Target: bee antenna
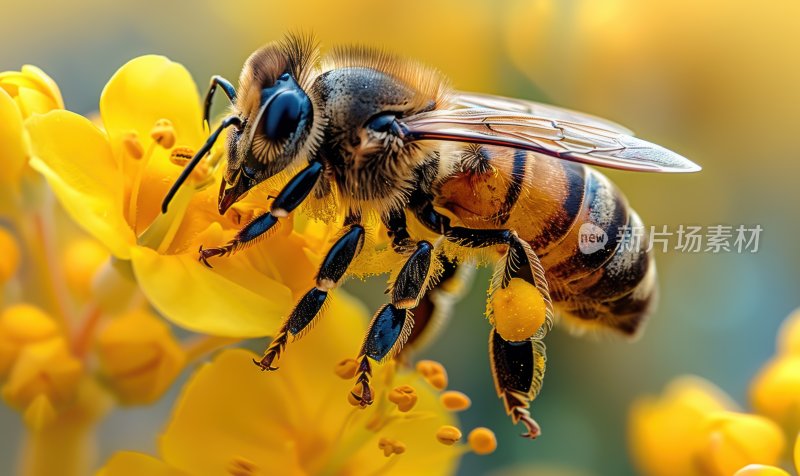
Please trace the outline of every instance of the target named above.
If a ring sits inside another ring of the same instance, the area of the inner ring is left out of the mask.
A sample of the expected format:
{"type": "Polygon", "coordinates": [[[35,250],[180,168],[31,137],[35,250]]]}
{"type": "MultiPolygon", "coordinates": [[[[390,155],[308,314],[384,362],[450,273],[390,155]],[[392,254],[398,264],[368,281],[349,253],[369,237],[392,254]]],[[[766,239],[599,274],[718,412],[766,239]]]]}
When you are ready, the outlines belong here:
{"type": "Polygon", "coordinates": [[[169,190],[162,203],[161,209],[162,213],[166,213],[169,205],[179,189],[189,176],[198,163],[208,154],[211,148],[217,140],[221,132],[226,128],[233,125],[241,128],[242,120],[237,116],[231,116],[224,119],[220,124],[208,138],[204,144],[197,152],[185,167],[180,175],[169,190]]]}

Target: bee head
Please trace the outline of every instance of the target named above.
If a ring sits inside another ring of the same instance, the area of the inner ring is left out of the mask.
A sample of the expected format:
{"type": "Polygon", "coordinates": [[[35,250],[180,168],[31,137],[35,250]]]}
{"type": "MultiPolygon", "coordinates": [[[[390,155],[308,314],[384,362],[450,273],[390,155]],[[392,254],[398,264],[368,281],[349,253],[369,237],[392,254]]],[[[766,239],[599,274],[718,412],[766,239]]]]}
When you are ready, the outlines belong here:
{"type": "Polygon", "coordinates": [[[315,116],[313,102],[307,93],[317,59],[317,54],[312,41],[307,38],[291,36],[281,42],[269,44],[253,53],[245,63],[239,82],[239,91],[234,108],[242,120],[242,126],[232,131],[228,137],[228,164],[219,194],[219,212],[223,213],[253,187],[287,168],[303,157],[315,146],[313,130],[316,124],[320,122],[315,116]]]}

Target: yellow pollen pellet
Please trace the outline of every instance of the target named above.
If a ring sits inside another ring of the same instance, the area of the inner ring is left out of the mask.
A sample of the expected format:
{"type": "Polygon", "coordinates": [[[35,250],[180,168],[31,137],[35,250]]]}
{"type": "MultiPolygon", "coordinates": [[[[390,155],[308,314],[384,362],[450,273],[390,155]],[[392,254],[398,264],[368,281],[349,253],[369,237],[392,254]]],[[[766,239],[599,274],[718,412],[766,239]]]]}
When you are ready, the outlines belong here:
{"type": "Polygon", "coordinates": [[[138,133],[132,130],[122,136],[122,143],[125,149],[130,156],[135,159],[141,159],[144,155],[144,149],[138,137],[138,133]]]}
{"type": "Polygon", "coordinates": [[[176,139],[176,134],[172,123],[167,119],[158,119],[150,132],[150,137],[157,143],[164,148],[169,149],[175,145],[176,139]]]}
{"type": "Polygon", "coordinates": [[[461,431],[457,428],[453,426],[446,425],[439,428],[439,429],[436,433],[436,437],[439,442],[446,445],[452,445],[461,439],[462,435],[461,431]]]}
{"type": "Polygon", "coordinates": [[[395,388],[389,393],[388,398],[391,402],[396,404],[400,412],[407,412],[411,410],[417,402],[418,398],[416,391],[412,386],[407,385],[403,385],[395,388]]]}
{"type": "Polygon", "coordinates": [[[355,377],[358,367],[358,363],[355,359],[349,358],[351,359],[345,359],[341,361],[335,366],[334,371],[336,375],[345,380],[349,380],[355,377]]]}
{"type": "Polygon", "coordinates": [[[460,411],[468,409],[471,405],[471,401],[469,397],[462,392],[454,391],[445,391],[440,397],[440,401],[443,406],[449,410],[454,411],[460,411]]]}
{"type": "Polygon", "coordinates": [[[473,452],[479,455],[484,455],[492,453],[497,449],[497,442],[495,434],[487,428],[483,427],[479,427],[472,430],[468,436],[468,443],[473,452]]]}
{"type": "Polygon", "coordinates": [[[444,390],[448,384],[448,379],[446,371],[443,365],[438,362],[430,360],[422,360],[417,363],[416,368],[417,372],[430,384],[435,388],[439,390],[444,390]]]}
{"type": "Polygon", "coordinates": [[[384,437],[379,440],[378,444],[378,448],[384,451],[384,456],[388,457],[394,454],[400,454],[404,453],[406,449],[405,445],[401,442],[396,440],[389,439],[384,437]]]}
{"type": "Polygon", "coordinates": [[[519,278],[513,278],[507,287],[496,290],[491,298],[492,317],[494,321],[494,325],[501,337],[508,341],[517,342],[525,340],[532,336],[545,322],[546,305],[542,296],[536,287],[519,278]]]}

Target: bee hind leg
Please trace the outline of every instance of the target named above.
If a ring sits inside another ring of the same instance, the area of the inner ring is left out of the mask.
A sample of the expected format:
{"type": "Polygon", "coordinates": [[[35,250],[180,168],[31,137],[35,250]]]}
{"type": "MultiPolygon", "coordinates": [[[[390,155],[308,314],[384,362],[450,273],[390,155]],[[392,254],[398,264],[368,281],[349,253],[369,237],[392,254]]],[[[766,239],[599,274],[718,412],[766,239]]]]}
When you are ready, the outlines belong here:
{"type": "Polygon", "coordinates": [[[528,410],[530,403],[536,396],[541,388],[545,367],[546,360],[544,343],[538,340],[530,339],[520,342],[510,342],[503,339],[496,330],[492,328],[489,339],[489,353],[493,378],[498,396],[503,400],[505,410],[515,424],[521,422],[526,426],[526,432],[521,436],[532,439],[538,437],[541,432],[540,427],[530,415],[528,410]]]}
{"type": "Polygon", "coordinates": [[[266,350],[263,357],[255,362],[262,370],[276,370],[275,363],[281,357],[290,338],[294,340],[301,338],[311,327],[322,311],[329,292],[341,282],[350,264],[359,253],[363,245],[365,232],[363,227],[356,223],[356,219],[351,216],[346,222],[347,227],[344,232],[330,249],[322,263],[316,278],[316,285],[303,296],[277,332],[275,337],[266,350]]]}

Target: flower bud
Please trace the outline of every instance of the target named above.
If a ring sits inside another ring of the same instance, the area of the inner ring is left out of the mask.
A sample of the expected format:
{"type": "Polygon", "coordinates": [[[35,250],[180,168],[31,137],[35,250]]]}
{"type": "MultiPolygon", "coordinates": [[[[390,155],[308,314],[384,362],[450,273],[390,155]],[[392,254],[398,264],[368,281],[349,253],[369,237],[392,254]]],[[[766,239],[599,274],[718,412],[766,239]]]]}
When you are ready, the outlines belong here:
{"type": "Polygon", "coordinates": [[[52,318],[37,307],[26,304],[16,304],[5,309],[0,316],[0,377],[5,376],[11,369],[20,351],[24,346],[49,340],[59,335],[59,327],[52,318]]]}
{"type": "Polygon", "coordinates": [[[90,297],[94,277],[101,268],[104,263],[108,261],[110,254],[107,249],[98,242],[91,239],[78,239],[70,242],[64,253],[62,263],[67,284],[72,292],[82,298],[90,297]]]}
{"type": "Polygon", "coordinates": [[[56,83],[40,69],[31,65],[24,65],[20,71],[8,71],[0,73],[0,88],[15,100],[23,117],[26,118],[33,114],[42,114],[54,109],[64,109],[64,104],[60,91],[56,83]]]}
{"type": "Polygon", "coordinates": [[[28,344],[22,348],[12,368],[7,381],[2,389],[3,397],[9,405],[27,413],[31,406],[33,412],[44,403],[43,407],[49,412],[48,404],[57,409],[71,401],[83,373],[83,365],[69,350],[65,338],[56,337],[41,342],[28,344]]]}
{"type": "Polygon", "coordinates": [[[702,419],[709,413],[734,408],[732,403],[724,393],[708,381],[695,377],[682,377],[667,386],[662,396],[638,399],[632,407],[629,419],[629,439],[631,446],[631,452],[639,473],[657,476],[687,475],[696,474],[692,443],[700,435],[702,419]]]}
{"type": "Polygon", "coordinates": [[[779,423],[786,429],[794,433],[800,428],[800,355],[791,354],[777,357],[765,365],[754,378],[750,390],[750,394],[753,407],[760,414],[770,418],[779,423]]]}
{"type": "Polygon", "coordinates": [[[698,466],[707,475],[729,475],[750,464],[775,465],[779,463],[786,444],[782,430],[773,422],[763,417],[749,414],[724,411],[708,414],[701,424],[701,433],[695,444],[694,458],[698,466]]]}
{"type": "Polygon", "coordinates": [[[116,318],[100,332],[97,338],[97,352],[102,370],[111,388],[121,402],[128,404],[138,404],[151,403],[156,400],[166,391],[183,368],[186,359],[183,351],[173,337],[167,325],[155,316],[143,311],[135,311],[116,318]]]}

